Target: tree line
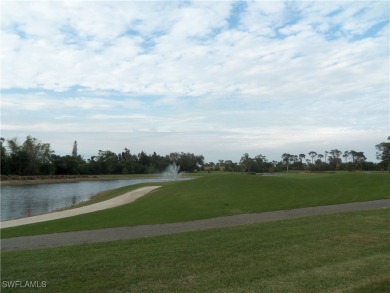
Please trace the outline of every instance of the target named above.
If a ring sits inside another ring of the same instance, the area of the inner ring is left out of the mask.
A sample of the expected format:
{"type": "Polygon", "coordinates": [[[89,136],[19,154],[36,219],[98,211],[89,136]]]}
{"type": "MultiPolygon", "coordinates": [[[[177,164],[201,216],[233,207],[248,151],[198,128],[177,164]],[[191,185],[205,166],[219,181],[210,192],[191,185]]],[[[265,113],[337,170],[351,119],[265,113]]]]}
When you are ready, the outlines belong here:
{"type": "MultiPolygon", "coordinates": [[[[390,142],[382,142],[376,145],[376,156],[379,161],[378,163],[368,162],[366,157],[362,151],[349,150],[343,152],[337,149],[333,149],[322,153],[311,151],[307,154],[302,153],[297,155],[287,153],[283,153],[280,161],[270,161],[263,155],[259,154],[252,158],[248,153],[244,153],[238,163],[230,160],[220,160],[216,163],[212,162],[205,164],[204,169],[209,170],[220,170],[232,172],[251,172],[255,173],[264,172],[276,172],[292,170],[325,171],[337,171],[341,170],[348,171],[360,170],[369,171],[390,171],[390,142]]],[[[390,141],[390,137],[387,138],[390,141]]]]}
{"type": "Polygon", "coordinates": [[[234,162],[230,160],[220,160],[216,163],[212,162],[204,163],[204,156],[191,153],[177,152],[162,156],[155,153],[149,154],[143,151],[133,155],[127,147],[120,154],[107,150],[99,150],[96,156],[85,159],[78,154],[77,140],[73,144],[73,148],[69,155],[60,156],[55,154],[48,143],[44,143],[28,135],[24,143],[18,143],[16,138],[8,140],[1,138],[1,175],[31,176],[36,175],[88,175],[111,174],[145,174],[160,173],[164,171],[166,167],[174,162],[185,172],[192,172],[200,170],[220,170],[232,172],[249,172],[253,173],[295,170],[322,171],[355,170],[378,171],[390,171],[390,142],[383,142],[375,145],[378,163],[369,162],[362,151],[349,150],[343,152],[337,149],[333,149],[322,153],[311,151],[307,154],[297,154],[282,153],[280,161],[270,160],[260,154],[252,158],[248,153],[243,154],[239,162],[234,162]]]}
{"type": "Polygon", "coordinates": [[[168,155],[162,156],[155,153],[149,154],[143,151],[137,154],[132,154],[127,147],[121,153],[116,153],[109,150],[99,150],[96,156],[85,159],[78,153],[77,141],[74,142],[72,150],[70,154],[64,156],[56,155],[48,143],[43,143],[35,138],[28,136],[24,142],[19,144],[16,138],[7,141],[1,137],[1,175],[8,175],[28,176],[41,175],[87,175],[110,174],[143,174],[160,173],[164,171],[168,166],[174,162],[180,166],[181,170],[188,172],[193,172],[200,169],[204,164],[204,157],[201,155],[196,155],[192,153],[171,153],[168,155]]]}

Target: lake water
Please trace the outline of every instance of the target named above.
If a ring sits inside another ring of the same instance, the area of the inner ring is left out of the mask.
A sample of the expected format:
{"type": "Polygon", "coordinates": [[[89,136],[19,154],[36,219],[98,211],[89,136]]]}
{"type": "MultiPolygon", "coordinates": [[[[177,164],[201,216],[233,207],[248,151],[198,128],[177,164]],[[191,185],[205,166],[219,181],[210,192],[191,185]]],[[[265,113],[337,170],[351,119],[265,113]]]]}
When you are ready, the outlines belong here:
{"type": "Polygon", "coordinates": [[[41,184],[33,185],[1,186],[1,213],[0,217],[1,221],[27,217],[29,209],[31,216],[48,213],[60,209],[72,206],[73,205],[88,200],[95,195],[100,192],[114,189],[129,185],[152,182],[164,182],[168,179],[135,179],[133,180],[91,181],[83,181],[75,183],[41,184]]]}

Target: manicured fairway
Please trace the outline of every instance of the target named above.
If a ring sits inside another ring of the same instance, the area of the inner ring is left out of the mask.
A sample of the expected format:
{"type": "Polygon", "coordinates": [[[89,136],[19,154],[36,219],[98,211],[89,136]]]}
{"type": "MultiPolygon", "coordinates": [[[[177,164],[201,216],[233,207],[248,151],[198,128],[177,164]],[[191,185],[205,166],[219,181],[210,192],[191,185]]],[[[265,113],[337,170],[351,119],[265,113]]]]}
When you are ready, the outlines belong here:
{"type": "MultiPolygon", "coordinates": [[[[2,280],[28,280],[45,281],[47,285],[42,291],[47,292],[299,292],[390,292],[390,208],[369,211],[312,217],[261,224],[132,240],[39,250],[2,253],[2,280]]],[[[2,292],[20,292],[20,288],[13,291],[2,287],[2,292]]]]}
{"type": "MultiPolygon", "coordinates": [[[[271,176],[260,176],[241,174],[222,174],[206,176],[192,180],[169,183],[133,203],[112,209],[63,219],[11,228],[2,229],[2,238],[70,231],[83,230],[132,225],[153,224],[175,222],[209,218],[234,214],[280,210],[322,205],[390,198],[390,174],[352,173],[339,173],[337,174],[298,174],[271,176]]],[[[114,191],[103,196],[108,198],[135,188],[131,186],[114,191]]]]}

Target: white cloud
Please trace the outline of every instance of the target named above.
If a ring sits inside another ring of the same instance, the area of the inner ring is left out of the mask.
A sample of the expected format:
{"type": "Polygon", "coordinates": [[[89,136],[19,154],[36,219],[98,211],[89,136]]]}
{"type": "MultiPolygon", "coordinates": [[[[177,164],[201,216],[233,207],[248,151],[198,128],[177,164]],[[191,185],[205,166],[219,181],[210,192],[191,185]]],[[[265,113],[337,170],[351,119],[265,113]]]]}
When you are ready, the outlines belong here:
{"type": "MultiPolygon", "coordinates": [[[[79,85],[93,89],[116,90],[140,94],[163,95],[199,95],[218,92],[224,94],[236,93],[255,95],[285,81],[284,85],[289,91],[291,86],[304,79],[309,75],[314,79],[323,83],[313,72],[320,73],[322,60],[329,62],[331,70],[339,71],[351,63],[360,64],[363,57],[368,66],[374,67],[377,62],[381,63],[384,54],[381,43],[370,40],[370,50],[366,50],[368,45],[357,42],[327,42],[305,21],[278,29],[281,33],[291,35],[286,40],[270,39],[276,32],[276,20],[285,16],[285,6],[281,1],[275,4],[266,2],[249,2],[247,11],[242,20],[245,24],[244,31],[226,30],[226,18],[231,5],[207,5],[202,2],[194,7],[175,8],[178,13],[175,20],[170,14],[159,17],[170,19],[172,24],[161,36],[123,35],[132,21],[146,22],[149,18],[147,14],[132,15],[133,10],[139,11],[139,6],[126,3],[119,9],[118,2],[113,5],[98,2],[93,5],[89,3],[79,19],[74,9],[54,20],[44,18],[39,20],[27,18],[26,22],[53,21],[57,29],[56,33],[40,31],[37,38],[16,41],[14,34],[6,33],[3,65],[7,70],[2,82],[5,88],[15,87],[28,88],[41,87],[62,91],[74,85],[79,85]],[[67,35],[60,29],[70,21],[77,35],[77,45],[68,45],[53,39],[52,35],[67,35]],[[341,45],[343,53],[359,51],[360,55],[348,54],[343,65],[337,60],[339,53],[334,54],[334,50],[340,50],[341,45]],[[273,29],[273,33],[262,37],[257,34],[259,25],[268,29],[273,29]],[[214,29],[223,29],[215,37],[207,35],[214,29]],[[130,11],[129,19],[123,19],[123,11],[130,11]],[[205,42],[190,37],[199,35],[205,42]],[[263,20],[263,16],[272,19],[272,23],[263,20]],[[121,24],[112,25],[113,19],[121,24]],[[150,45],[144,44],[147,40],[152,40],[150,45]],[[293,70],[303,74],[290,74],[293,70]],[[82,41],[89,34],[90,40],[82,41]],[[150,47],[144,54],[145,46],[150,47]],[[283,78],[290,75],[288,81],[283,78]]],[[[45,15],[54,13],[52,4],[45,15]]],[[[149,13],[151,7],[142,3],[149,13]]],[[[312,83],[306,83],[306,87],[311,88],[312,83]]]]}
{"type": "Polygon", "coordinates": [[[219,147],[235,150],[280,147],[290,144],[321,144],[324,140],[342,142],[342,136],[360,139],[366,130],[379,140],[389,134],[389,72],[388,53],[389,47],[388,2],[344,2],[324,1],[276,2],[258,1],[244,2],[242,13],[234,12],[234,2],[137,2],[132,1],[92,2],[7,2],[2,4],[1,56],[2,74],[2,129],[10,133],[19,131],[66,132],[142,133],[169,134],[182,144],[192,145],[201,149],[201,140],[210,141],[219,147]],[[229,23],[230,13],[237,13],[237,27],[229,23]],[[179,135],[183,136],[189,141],[183,142],[179,135]],[[295,138],[286,139],[292,132],[295,138]]]}
{"type": "Polygon", "coordinates": [[[73,109],[96,110],[119,108],[135,109],[143,107],[144,103],[138,100],[128,98],[130,99],[113,99],[97,97],[51,97],[46,94],[27,95],[15,94],[2,94],[1,107],[6,110],[12,109],[13,110],[26,110],[31,111],[57,109],[73,109]]]}

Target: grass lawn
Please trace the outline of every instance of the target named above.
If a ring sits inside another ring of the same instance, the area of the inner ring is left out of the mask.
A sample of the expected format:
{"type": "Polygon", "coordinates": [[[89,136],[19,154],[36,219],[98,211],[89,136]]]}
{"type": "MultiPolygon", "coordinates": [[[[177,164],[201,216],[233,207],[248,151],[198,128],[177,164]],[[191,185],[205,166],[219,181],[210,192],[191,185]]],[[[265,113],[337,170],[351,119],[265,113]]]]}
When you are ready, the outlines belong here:
{"type": "MultiPolygon", "coordinates": [[[[298,174],[294,173],[275,176],[259,176],[243,174],[214,174],[187,181],[179,181],[165,184],[159,189],[150,193],[134,202],[123,206],[102,211],[52,221],[2,229],[1,234],[2,238],[70,231],[83,230],[132,225],[153,224],[185,221],[245,213],[260,212],[323,205],[390,198],[390,174],[366,173],[310,174],[298,174]]],[[[135,188],[131,186],[103,194],[99,199],[109,198],[135,188]]]]}
{"type": "MultiPolygon", "coordinates": [[[[244,226],[139,239],[47,249],[2,253],[2,281],[18,280],[22,281],[35,280],[40,282],[45,281],[47,286],[40,291],[47,292],[257,292],[390,292],[390,208],[377,210],[311,217],[244,226]]],[[[13,291],[8,288],[2,288],[2,292],[21,292],[20,288],[13,291]]]]}

